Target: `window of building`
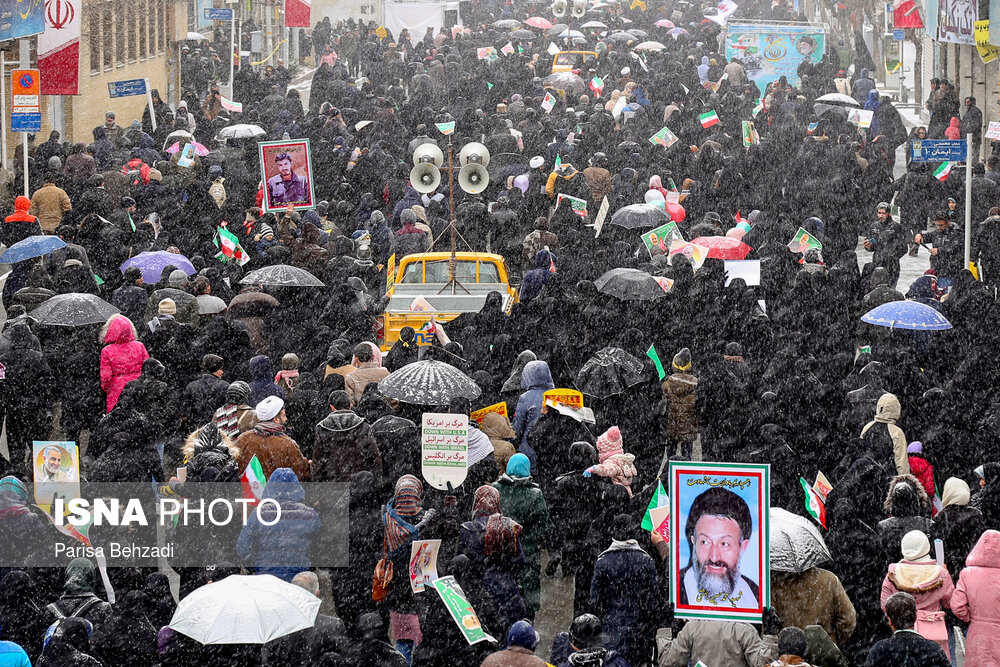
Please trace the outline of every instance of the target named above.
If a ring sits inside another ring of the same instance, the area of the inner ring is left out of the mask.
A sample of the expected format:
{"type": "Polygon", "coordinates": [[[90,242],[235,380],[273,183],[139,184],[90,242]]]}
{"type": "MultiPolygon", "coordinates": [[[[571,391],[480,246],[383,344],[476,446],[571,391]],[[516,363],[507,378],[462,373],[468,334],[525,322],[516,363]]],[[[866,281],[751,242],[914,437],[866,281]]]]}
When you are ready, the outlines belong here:
{"type": "Polygon", "coordinates": [[[98,73],[101,69],[101,16],[100,12],[97,8],[92,6],[90,10],[87,23],[89,34],[88,36],[90,60],[90,68],[92,73],[98,73]]]}
{"type": "Polygon", "coordinates": [[[133,64],[137,59],[138,37],[136,23],[136,0],[133,0],[126,3],[126,15],[125,31],[128,53],[128,61],[133,64]]]}
{"type": "Polygon", "coordinates": [[[101,43],[103,56],[102,60],[104,69],[107,70],[111,69],[113,65],[114,46],[113,39],[113,10],[111,2],[106,2],[101,4],[100,8],[102,28],[101,33],[101,43]]]}
{"type": "Polygon", "coordinates": [[[148,0],[140,0],[139,5],[138,30],[138,37],[139,57],[141,61],[147,59],[147,29],[149,10],[148,0]]]}
{"type": "Polygon", "coordinates": [[[119,18],[116,27],[116,41],[115,45],[116,49],[115,54],[116,65],[120,67],[124,65],[126,60],[127,46],[127,42],[130,37],[126,18],[127,14],[125,10],[128,2],[116,2],[117,8],[116,14],[119,18]]]}
{"type": "Polygon", "coordinates": [[[156,0],[157,4],[158,28],[157,26],[158,42],[158,53],[163,55],[166,51],[167,39],[166,14],[166,4],[165,0],[156,0]]]}

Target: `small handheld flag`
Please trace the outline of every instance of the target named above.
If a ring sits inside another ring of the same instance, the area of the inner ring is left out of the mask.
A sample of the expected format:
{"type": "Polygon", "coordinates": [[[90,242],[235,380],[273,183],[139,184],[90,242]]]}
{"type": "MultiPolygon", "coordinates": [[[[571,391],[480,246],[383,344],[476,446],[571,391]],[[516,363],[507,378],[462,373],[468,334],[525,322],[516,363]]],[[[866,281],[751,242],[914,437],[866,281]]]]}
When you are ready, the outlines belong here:
{"type": "Polygon", "coordinates": [[[666,374],[662,364],[654,345],[651,344],[646,354],[653,362],[657,370],[660,382],[665,378],[666,374]]]}
{"type": "Polygon", "coordinates": [[[641,523],[641,528],[646,531],[651,531],[654,527],[652,523],[651,511],[668,505],[669,499],[661,481],[658,481],[656,490],[653,495],[649,503],[641,523]]]}
{"type": "Polygon", "coordinates": [[[241,480],[244,498],[257,501],[261,500],[267,483],[258,457],[254,455],[248,464],[242,475],[241,480]]]}
{"type": "Polygon", "coordinates": [[[698,116],[699,120],[703,128],[707,129],[719,123],[720,120],[715,110],[711,110],[698,116]]]}
{"type": "Polygon", "coordinates": [[[951,162],[943,162],[934,172],[933,174],[935,178],[942,182],[946,181],[952,169],[953,163],[951,162]]]}
{"type": "Polygon", "coordinates": [[[594,93],[598,97],[602,96],[605,85],[603,81],[600,77],[596,76],[590,80],[589,87],[594,93]]]}
{"type": "Polygon", "coordinates": [[[825,529],[826,527],[826,514],[825,505],[817,493],[811,488],[804,478],[800,477],[799,480],[805,494],[805,507],[808,513],[825,529]]]}

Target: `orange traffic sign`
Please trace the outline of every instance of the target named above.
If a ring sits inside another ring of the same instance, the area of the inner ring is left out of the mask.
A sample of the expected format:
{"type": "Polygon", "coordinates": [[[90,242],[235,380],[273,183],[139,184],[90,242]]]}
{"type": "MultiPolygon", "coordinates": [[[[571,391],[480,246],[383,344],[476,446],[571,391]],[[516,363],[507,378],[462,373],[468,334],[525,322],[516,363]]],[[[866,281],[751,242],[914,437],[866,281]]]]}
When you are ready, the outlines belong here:
{"type": "Polygon", "coordinates": [[[38,113],[40,109],[40,97],[39,74],[37,69],[12,70],[12,113],[38,113]]]}

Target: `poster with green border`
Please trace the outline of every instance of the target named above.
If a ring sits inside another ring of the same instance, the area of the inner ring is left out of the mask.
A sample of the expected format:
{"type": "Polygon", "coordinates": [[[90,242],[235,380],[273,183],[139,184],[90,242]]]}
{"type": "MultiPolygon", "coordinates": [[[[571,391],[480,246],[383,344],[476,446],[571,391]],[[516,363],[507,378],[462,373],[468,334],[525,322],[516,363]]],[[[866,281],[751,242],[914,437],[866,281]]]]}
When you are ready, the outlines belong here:
{"type": "Polygon", "coordinates": [[[670,243],[674,240],[684,240],[675,222],[671,221],[657,228],[642,234],[641,238],[648,250],[651,256],[655,254],[667,254],[670,243]],[[660,252],[654,253],[653,251],[655,247],[660,252]]]}
{"type": "Polygon", "coordinates": [[[486,640],[497,641],[485,632],[475,611],[469,602],[464,592],[453,576],[446,576],[433,581],[433,586],[440,596],[453,619],[456,623],[469,645],[486,640]]]}

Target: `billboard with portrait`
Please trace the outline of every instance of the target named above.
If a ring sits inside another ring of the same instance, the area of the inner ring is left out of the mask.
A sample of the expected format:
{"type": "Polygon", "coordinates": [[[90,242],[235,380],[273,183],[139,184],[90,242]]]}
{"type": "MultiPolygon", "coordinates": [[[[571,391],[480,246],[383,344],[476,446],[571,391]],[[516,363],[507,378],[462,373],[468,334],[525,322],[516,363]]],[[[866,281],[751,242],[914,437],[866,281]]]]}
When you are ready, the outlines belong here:
{"type": "Polygon", "coordinates": [[[671,575],[670,598],[677,617],[684,618],[761,622],[764,607],[769,606],[769,544],[768,537],[769,465],[671,461],[669,471],[671,575]]]}
{"type": "Polygon", "coordinates": [[[725,40],[726,60],[740,58],[749,79],[755,82],[762,91],[767,85],[783,76],[793,86],[800,86],[800,81],[797,71],[804,59],[814,64],[819,63],[826,51],[826,41],[825,26],[818,24],[789,24],[735,23],[730,20],[726,32],[725,40]]]}
{"type": "Polygon", "coordinates": [[[315,204],[310,152],[308,139],[258,142],[262,180],[265,186],[262,207],[267,212],[285,210],[290,203],[297,209],[314,208],[315,204]]]}

